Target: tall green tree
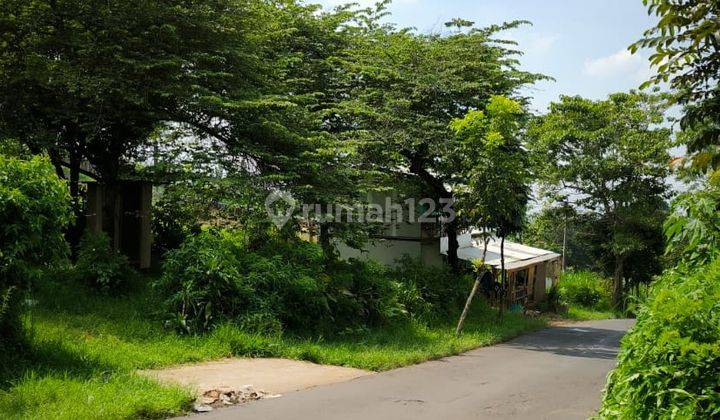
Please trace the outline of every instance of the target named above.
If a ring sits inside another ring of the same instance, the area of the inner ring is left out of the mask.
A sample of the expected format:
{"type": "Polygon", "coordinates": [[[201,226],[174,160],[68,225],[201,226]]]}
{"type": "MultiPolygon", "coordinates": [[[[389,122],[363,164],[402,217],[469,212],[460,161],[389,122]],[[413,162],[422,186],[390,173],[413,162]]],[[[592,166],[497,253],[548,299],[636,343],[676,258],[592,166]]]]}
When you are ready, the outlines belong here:
{"type": "Polygon", "coordinates": [[[530,193],[530,160],[521,140],[521,122],[526,114],[519,102],[500,96],[493,96],[484,111],[470,111],[464,118],[454,120],[450,126],[460,142],[457,169],[462,171],[467,183],[458,190],[459,205],[469,224],[494,233],[501,241],[501,314],[505,301],[505,294],[507,287],[507,274],[505,268],[504,246],[506,237],[521,230],[530,193]]]}
{"type": "Polygon", "coordinates": [[[548,199],[568,203],[578,212],[595,213],[598,217],[597,225],[607,232],[603,247],[605,256],[610,260],[613,276],[613,302],[617,307],[622,302],[627,265],[638,263],[629,259],[649,246],[641,233],[658,226],[661,222],[656,215],[668,193],[667,183],[670,141],[670,130],[662,125],[667,104],[666,97],[635,93],[612,94],[607,100],[593,101],[577,97],[562,97],[560,102],[551,104],[549,113],[536,119],[529,128],[530,145],[536,164],[538,179],[545,186],[548,199]]]}
{"type": "Polygon", "coordinates": [[[458,195],[461,199],[461,207],[473,226],[485,227],[497,233],[498,237],[505,237],[520,230],[525,212],[525,206],[529,200],[530,160],[521,140],[522,120],[527,116],[519,102],[500,96],[493,96],[484,111],[470,111],[464,118],[454,120],[450,126],[459,140],[457,160],[467,182],[461,189],[458,195]]]}
{"type": "MultiPolygon", "coordinates": [[[[512,42],[496,39],[502,31],[514,28],[525,22],[514,22],[482,28],[470,27],[471,22],[457,20],[450,24],[458,29],[450,34],[419,34],[410,29],[400,29],[379,23],[383,8],[368,16],[346,62],[350,77],[347,98],[338,109],[339,118],[352,130],[358,152],[375,171],[386,173],[409,172],[420,181],[429,197],[438,200],[456,200],[455,186],[465,184],[464,173],[456,165],[459,145],[448,126],[453,119],[464,117],[468,111],[484,109],[493,95],[518,96],[519,89],[544,77],[519,69],[518,54],[512,42]]],[[[458,268],[457,236],[464,223],[460,218],[443,225],[449,240],[448,260],[453,267],[458,268]]]]}

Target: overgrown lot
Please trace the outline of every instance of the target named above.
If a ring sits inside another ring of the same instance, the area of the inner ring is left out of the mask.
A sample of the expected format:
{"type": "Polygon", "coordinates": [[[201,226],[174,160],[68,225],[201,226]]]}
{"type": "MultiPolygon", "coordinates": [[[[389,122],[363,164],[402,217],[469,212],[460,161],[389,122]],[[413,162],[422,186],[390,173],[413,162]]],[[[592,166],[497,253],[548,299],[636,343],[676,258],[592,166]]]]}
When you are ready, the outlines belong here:
{"type": "Polygon", "coordinates": [[[103,297],[61,281],[45,285],[37,294],[38,301],[25,317],[25,323],[30,332],[30,351],[3,364],[0,418],[103,418],[158,417],[180,413],[187,409],[194,397],[188,389],[164,386],[133,373],[136,369],[149,368],[235,356],[282,357],[375,370],[383,370],[457,353],[480,346],[488,345],[543,326],[544,320],[533,320],[509,314],[499,323],[496,313],[478,302],[461,338],[455,338],[452,322],[438,320],[427,325],[415,320],[408,320],[396,325],[357,330],[330,336],[318,334],[251,334],[230,323],[221,325],[204,335],[187,335],[168,330],[149,308],[159,308],[159,297],[149,289],[141,289],[125,297],[103,297]]]}
{"type": "Polygon", "coordinates": [[[549,304],[557,303],[562,310],[564,318],[575,320],[590,320],[615,318],[617,314],[611,309],[611,302],[610,281],[594,271],[568,271],[561,274],[557,287],[551,292],[549,304]]]}

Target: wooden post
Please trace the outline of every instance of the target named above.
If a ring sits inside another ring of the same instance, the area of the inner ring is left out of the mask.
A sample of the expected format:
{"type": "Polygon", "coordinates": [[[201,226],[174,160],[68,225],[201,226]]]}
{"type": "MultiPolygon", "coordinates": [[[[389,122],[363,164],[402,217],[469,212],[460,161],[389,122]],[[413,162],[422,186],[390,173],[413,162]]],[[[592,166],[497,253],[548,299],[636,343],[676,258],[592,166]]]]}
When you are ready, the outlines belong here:
{"type": "Polygon", "coordinates": [[[151,253],[152,235],[150,221],[151,216],[152,190],[152,184],[144,181],[141,185],[141,200],[139,216],[140,232],[139,257],[139,268],[144,269],[150,268],[151,264],[151,253]]]}
{"type": "Polygon", "coordinates": [[[561,271],[564,272],[566,268],[566,256],[565,258],[566,252],[566,244],[567,224],[567,217],[566,215],[564,223],[563,238],[562,259],[562,264],[561,271]]]}
{"type": "Polygon", "coordinates": [[[464,322],[467,315],[473,299],[476,293],[480,283],[481,275],[477,276],[470,293],[468,297],[462,313],[458,322],[456,329],[456,336],[460,336],[464,322]]]}

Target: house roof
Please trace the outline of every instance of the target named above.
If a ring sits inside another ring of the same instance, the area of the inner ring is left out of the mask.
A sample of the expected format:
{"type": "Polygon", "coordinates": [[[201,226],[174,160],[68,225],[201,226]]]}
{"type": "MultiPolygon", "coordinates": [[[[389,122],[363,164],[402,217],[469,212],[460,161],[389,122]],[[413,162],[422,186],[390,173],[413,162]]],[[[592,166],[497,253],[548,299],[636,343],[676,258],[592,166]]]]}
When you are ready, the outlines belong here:
{"type": "MultiPolygon", "coordinates": [[[[543,262],[559,258],[560,254],[551,251],[524,245],[506,240],[504,248],[506,270],[515,270],[525,268],[543,262]]],[[[458,236],[459,247],[458,252],[458,257],[463,260],[471,261],[483,259],[483,252],[484,248],[482,236],[479,230],[458,236]]],[[[500,248],[501,242],[499,238],[491,237],[487,245],[487,252],[485,255],[485,263],[497,269],[501,268],[500,248]]],[[[440,246],[442,254],[446,255],[448,250],[448,241],[447,237],[442,237],[440,246]]]]}

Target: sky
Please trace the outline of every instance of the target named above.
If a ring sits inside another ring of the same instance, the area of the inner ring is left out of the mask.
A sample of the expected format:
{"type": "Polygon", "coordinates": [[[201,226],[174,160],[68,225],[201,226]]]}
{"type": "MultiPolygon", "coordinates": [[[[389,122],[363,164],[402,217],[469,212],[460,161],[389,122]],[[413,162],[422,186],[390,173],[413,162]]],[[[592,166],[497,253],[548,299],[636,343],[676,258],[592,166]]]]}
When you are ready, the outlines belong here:
{"type": "MultiPolygon", "coordinates": [[[[454,18],[464,18],[482,26],[519,19],[532,21],[532,25],[506,32],[504,38],[517,41],[524,54],[520,59],[524,70],[542,73],[555,78],[555,82],[540,82],[524,93],[533,98],[532,105],[535,112],[545,112],[549,103],[557,100],[560,95],[579,95],[593,99],[602,99],[611,93],[636,88],[651,75],[646,53],[631,55],[626,48],[640,38],[644,30],[654,25],[655,19],[648,15],[642,0],[410,0],[395,0],[389,9],[392,15],[388,20],[402,27],[413,27],[422,32],[445,32],[444,23],[454,18]]],[[[347,2],[343,0],[315,0],[308,3],[319,3],[328,8],[347,2]]],[[[375,0],[354,0],[364,6],[372,5],[375,0]]]]}

